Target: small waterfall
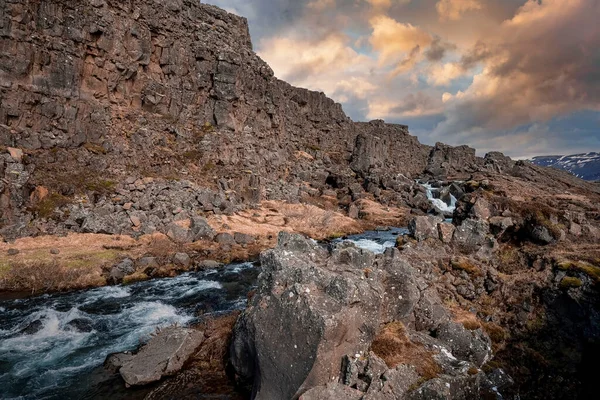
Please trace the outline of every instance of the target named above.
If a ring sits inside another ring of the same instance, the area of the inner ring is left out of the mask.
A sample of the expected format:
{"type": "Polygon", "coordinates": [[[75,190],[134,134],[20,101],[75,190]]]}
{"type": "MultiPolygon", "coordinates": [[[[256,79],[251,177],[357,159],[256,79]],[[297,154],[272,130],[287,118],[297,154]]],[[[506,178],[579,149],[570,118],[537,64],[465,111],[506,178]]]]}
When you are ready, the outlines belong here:
{"type": "Polygon", "coordinates": [[[438,189],[433,188],[431,184],[425,183],[421,185],[426,189],[426,193],[428,200],[432,203],[433,207],[446,215],[452,215],[456,208],[457,199],[454,195],[450,194],[450,204],[448,204],[441,199],[435,197],[433,192],[438,189]]]}
{"type": "Polygon", "coordinates": [[[343,241],[349,241],[353,243],[358,247],[372,252],[376,254],[383,254],[387,248],[395,247],[397,236],[408,233],[408,230],[404,228],[391,228],[390,230],[384,231],[370,231],[356,235],[351,235],[344,239],[337,239],[332,242],[335,243],[340,243],[343,241]]]}

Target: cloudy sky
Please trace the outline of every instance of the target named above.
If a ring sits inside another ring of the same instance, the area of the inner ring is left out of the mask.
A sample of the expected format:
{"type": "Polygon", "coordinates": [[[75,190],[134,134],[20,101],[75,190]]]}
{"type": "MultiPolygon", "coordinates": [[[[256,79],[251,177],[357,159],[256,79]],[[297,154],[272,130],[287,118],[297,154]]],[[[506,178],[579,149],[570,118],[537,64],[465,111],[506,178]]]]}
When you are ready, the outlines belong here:
{"type": "Polygon", "coordinates": [[[600,151],[600,0],[210,0],[206,1],[249,18],[255,51],[273,67],[277,76],[295,85],[322,91],[343,105],[346,112],[355,120],[383,119],[409,125],[412,133],[425,143],[470,144],[481,154],[494,149],[515,157],[600,151]]]}

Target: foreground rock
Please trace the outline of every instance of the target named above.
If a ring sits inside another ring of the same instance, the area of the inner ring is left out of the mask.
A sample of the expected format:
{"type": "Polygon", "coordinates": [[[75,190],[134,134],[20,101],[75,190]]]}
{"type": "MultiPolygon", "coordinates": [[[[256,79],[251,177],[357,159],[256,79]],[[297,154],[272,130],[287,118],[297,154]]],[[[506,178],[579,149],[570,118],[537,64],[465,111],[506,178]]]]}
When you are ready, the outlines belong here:
{"type": "Polygon", "coordinates": [[[238,377],[252,385],[254,398],[259,399],[324,399],[333,396],[340,399],[367,398],[377,399],[434,398],[462,399],[472,395],[494,395],[489,379],[479,368],[490,360],[492,355],[490,338],[480,329],[470,331],[452,319],[452,314],[444,305],[436,289],[429,287],[431,277],[411,266],[398,250],[391,249],[380,257],[347,243],[340,244],[331,253],[302,236],[280,233],[277,248],[261,254],[262,271],[257,292],[236,324],[231,350],[231,360],[238,377]]]}
{"type": "Polygon", "coordinates": [[[135,386],[144,385],[158,381],[164,377],[174,375],[182,369],[185,363],[196,351],[202,344],[204,340],[204,334],[198,330],[171,327],[162,330],[150,339],[136,354],[120,353],[110,355],[104,363],[107,368],[118,371],[128,386],[135,386]]]}

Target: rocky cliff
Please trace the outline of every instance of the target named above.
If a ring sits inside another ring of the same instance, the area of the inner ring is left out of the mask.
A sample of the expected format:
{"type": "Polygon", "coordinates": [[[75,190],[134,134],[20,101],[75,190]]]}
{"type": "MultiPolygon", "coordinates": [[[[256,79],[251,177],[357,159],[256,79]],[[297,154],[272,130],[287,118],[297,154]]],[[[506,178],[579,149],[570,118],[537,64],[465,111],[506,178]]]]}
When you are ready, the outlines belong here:
{"type": "Polygon", "coordinates": [[[163,222],[172,219],[164,204],[188,213],[230,211],[266,199],[298,200],[321,195],[325,189],[334,189],[343,208],[366,191],[382,196],[384,202],[411,203],[414,189],[400,190],[400,186],[427,172],[437,176],[466,176],[485,164],[471,149],[421,145],[405,126],[385,124],[381,121],[354,123],[344,113],[341,107],[321,93],[296,88],[275,78],[271,69],[253,52],[246,20],[195,0],[134,1],[90,0],[15,1],[7,0],[0,2],[0,144],[4,153],[0,162],[3,236],[8,239],[26,235],[72,231],[116,233],[165,230],[163,222]],[[132,202],[130,211],[121,207],[132,202]],[[98,223],[99,217],[109,222],[98,223]]]}

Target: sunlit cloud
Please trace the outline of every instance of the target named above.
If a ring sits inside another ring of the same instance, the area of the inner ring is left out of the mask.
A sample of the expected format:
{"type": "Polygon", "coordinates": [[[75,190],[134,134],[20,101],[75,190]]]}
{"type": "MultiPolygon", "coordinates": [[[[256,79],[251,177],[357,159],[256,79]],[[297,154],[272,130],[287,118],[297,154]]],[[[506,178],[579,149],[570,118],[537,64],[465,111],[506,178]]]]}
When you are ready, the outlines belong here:
{"type": "Polygon", "coordinates": [[[433,37],[428,33],[408,23],[404,24],[386,16],[381,15],[371,19],[370,22],[373,29],[373,32],[369,40],[373,48],[379,55],[379,62],[381,66],[398,61],[418,49],[422,48],[429,45],[433,41],[433,37]]]}
{"type": "Polygon", "coordinates": [[[466,12],[475,10],[479,10],[483,8],[480,0],[440,0],[436,5],[436,9],[439,15],[441,20],[459,20],[466,12]]]}

